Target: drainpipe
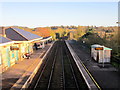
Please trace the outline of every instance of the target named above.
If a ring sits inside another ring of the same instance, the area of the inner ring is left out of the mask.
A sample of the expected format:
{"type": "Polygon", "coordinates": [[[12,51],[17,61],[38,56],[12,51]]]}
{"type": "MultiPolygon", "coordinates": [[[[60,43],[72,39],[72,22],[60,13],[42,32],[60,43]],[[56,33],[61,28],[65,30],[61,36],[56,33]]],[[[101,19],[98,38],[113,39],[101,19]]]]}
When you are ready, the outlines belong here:
{"type": "Polygon", "coordinates": [[[42,48],[44,48],[44,41],[42,44],[42,48]]]}

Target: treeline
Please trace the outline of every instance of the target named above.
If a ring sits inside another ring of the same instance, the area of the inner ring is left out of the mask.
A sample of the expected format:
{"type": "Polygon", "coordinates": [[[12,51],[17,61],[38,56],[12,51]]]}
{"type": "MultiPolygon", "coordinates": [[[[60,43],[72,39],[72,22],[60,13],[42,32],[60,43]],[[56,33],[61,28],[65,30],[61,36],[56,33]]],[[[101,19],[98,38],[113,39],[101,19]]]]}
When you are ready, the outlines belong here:
{"type": "MultiPolygon", "coordinates": [[[[103,45],[107,47],[112,48],[112,55],[116,57],[120,58],[120,53],[119,49],[118,49],[120,45],[119,46],[118,37],[119,39],[118,31],[118,27],[116,26],[114,27],[87,27],[85,31],[84,30],[84,34],[82,34],[82,36],[79,35],[77,40],[80,42],[85,41],[85,42],[87,45],[89,47],[94,44],[98,44],[103,45]]],[[[78,32],[79,31],[80,34],[80,30],[82,32],[79,28],[78,32]]]]}
{"type": "Polygon", "coordinates": [[[57,28],[69,29],[77,29],[77,26],[71,26],[73,25],[69,26],[65,26],[61,25],[62,26],[51,26],[51,29],[54,30],[59,29],[57,28]]]}
{"type": "Polygon", "coordinates": [[[60,35],[60,37],[70,35],[69,38],[70,39],[74,39],[80,42],[85,41],[85,42],[89,48],[92,44],[98,44],[103,45],[107,47],[112,48],[112,54],[117,57],[120,57],[120,53],[118,49],[120,45],[119,46],[118,37],[119,39],[118,31],[118,27],[116,26],[105,27],[101,26],[100,27],[94,26],[52,26],[54,27],[50,27],[53,34],[55,40],[55,33],[59,33],[60,35]]]}
{"type": "Polygon", "coordinates": [[[118,49],[120,46],[118,40],[119,37],[118,32],[118,27],[116,26],[105,27],[101,26],[100,27],[94,26],[66,26],[60,25],[62,26],[58,26],[44,27],[38,27],[33,29],[32,27],[32,29],[25,27],[18,27],[20,28],[31,32],[35,34],[39,35],[43,37],[50,36],[52,36],[55,41],[56,39],[56,33],[60,35],[58,36],[61,37],[68,36],[70,40],[71,39],[74,39],[80,42],[85,41],[86,45],[89,47],[93,44],[100,44],[113,49],[112,52],[113,55],[119,57],[120,57],[120,51],[118,49]]]}

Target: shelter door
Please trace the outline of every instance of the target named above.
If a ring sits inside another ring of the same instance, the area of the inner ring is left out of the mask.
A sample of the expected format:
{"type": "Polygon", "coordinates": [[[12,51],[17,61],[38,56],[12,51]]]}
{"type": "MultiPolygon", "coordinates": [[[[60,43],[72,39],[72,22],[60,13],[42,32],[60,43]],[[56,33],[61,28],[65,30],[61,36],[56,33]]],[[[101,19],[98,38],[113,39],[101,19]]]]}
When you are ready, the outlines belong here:
{"type": "Polygon", "coordinates": [[[99,52],[97,50],[97,54],[96,61],[99,62],[99,52]]]}

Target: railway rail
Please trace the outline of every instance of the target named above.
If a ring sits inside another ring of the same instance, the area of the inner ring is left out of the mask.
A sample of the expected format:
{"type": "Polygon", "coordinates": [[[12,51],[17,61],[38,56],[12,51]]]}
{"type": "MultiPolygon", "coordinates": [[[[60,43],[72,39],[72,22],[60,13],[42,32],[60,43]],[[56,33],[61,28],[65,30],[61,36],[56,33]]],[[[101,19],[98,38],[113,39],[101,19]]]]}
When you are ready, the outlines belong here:
{"type": "Polygon", "coordinates": [[[40,69],[36,75],[37,75],[35,79],[33,81],[28,89],[28,90],[30,89],[34,89],[34,90],[38,89],[51,90],[55,89],[66,90],[72,89],[79,90],[88,90],[88,87],[83,78],[73,59],[73,58],[70,53],[70,52],[67,47],[64,41],[56,41],[50,52],[45,59],[41,67],[40,68],[40,69]]]}
{"type": "Polygon", "coordinates": [[[66,80],[65,88],[73,88],[77,90],[79,90],[78,84],[74,73],[73,67],[72,67],[70,59],[71,59],[69,56],[68,51],[67,53],[67,48],[64,46],[63,50],[65,50],[64,54],[65,56],[64,55],[64,60],[65,74],[65,82],[66,80]],[[70,74],[70,72],[71,72],[71,73],[70,74]]]}
{"type": "Polygon", "coordinates": [[[45,65],[44,65],[41,73],[34,87],[34,89],[40,88],[49,89],[51,79],[53,72],[54,67],[56,59],[58,47],[58,44],[53,50],[55,49],[56,51],[51,52],[51,54],[49,58],[47,58],[45,65]],[[51,57],[53,56],[55,56],[56,57],[51,57]],[[52,56],[51,56],[51,55],[52,55],[52,56]]]}

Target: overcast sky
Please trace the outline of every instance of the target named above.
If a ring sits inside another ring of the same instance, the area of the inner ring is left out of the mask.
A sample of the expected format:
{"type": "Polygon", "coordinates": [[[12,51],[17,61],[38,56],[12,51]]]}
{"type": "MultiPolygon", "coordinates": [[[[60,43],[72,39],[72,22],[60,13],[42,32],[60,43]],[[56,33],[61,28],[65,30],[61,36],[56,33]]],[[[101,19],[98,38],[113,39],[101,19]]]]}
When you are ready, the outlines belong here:
{"type": "Polygon", "coordinates": [[[67,25],[82,25],[87,26],[87,25],[106,26],[114,26],[118,25],[116,23],[118,20],[118,3],[116,2],[2,2],[1,4],[2,22],[0,22],[0,25],[5,26],[9,26],[14,25],[31,27],[34,28],[34,27],[47,26],[67,25]]]}

